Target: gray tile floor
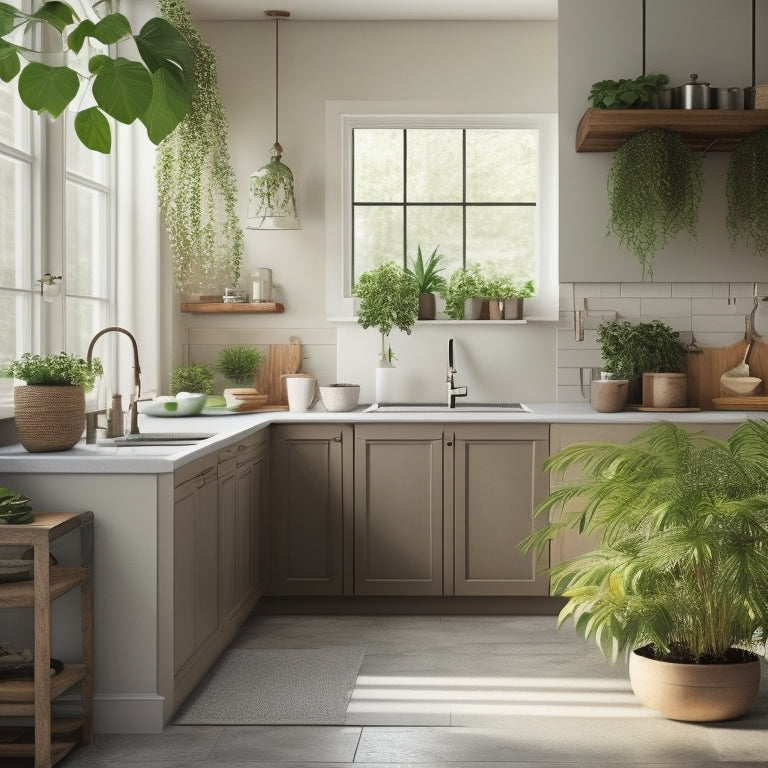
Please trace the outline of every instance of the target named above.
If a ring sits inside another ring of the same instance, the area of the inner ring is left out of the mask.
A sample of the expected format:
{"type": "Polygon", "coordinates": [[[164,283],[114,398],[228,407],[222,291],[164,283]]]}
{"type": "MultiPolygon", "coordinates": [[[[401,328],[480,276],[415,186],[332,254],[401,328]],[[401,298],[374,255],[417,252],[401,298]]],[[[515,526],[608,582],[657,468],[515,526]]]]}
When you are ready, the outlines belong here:
{"type": "Polygon", "coordinates": [[[747,768],[768,765],[768,669],[764,673],[758,700],[748,716],[730,723],[699,725],[670,722],[637,705],[628,684],[624,665],[608,666],[594,646],[578,640],[569,626],[556,631],[554,616],[461,616],[255,616],[246,623],[233,645],[243,648],[314,648],[351,645],[365,647],[365,655],[343,726],[170,726],[161,735],[97,735],[94,746],[80,748],[59,764],[65,768],[200,768],[215,766],[234,768],[290,767],[333,768],[353,764],[358,768],[389,768],[417,764],[421,768],[586,768],[625,768],[685,766],[747,768]]]}

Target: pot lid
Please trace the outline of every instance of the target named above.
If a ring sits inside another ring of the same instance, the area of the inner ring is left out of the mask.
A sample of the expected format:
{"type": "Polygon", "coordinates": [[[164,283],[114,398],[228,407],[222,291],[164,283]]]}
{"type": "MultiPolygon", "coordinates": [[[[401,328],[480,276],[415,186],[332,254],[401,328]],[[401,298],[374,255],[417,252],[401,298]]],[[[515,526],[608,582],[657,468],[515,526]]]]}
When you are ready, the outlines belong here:
{"type": "Polygon", "coordinates": [[[709,82],[698,82],[698,74],[694,73],[690,75],[691,81],[684,85],[698,86],[707,87],[711,86],[709,82]]]}

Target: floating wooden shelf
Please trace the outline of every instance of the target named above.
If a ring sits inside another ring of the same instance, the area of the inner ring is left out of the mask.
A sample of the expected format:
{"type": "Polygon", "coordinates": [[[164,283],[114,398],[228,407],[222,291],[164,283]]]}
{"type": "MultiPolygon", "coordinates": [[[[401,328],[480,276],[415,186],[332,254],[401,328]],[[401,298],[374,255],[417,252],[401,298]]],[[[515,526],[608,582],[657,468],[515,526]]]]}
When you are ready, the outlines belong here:
{"type": "Polygon", "coordinates": [[[681,134],[694,151],[731,151],[748,135],[768,126],[768,110],[715,110],[651,109],[622,110],[590,109],[585,112],[579,124],[576,137],[576,152],[612,152],[619,148],[627,139],[640,130],[651,128],[663,128],[681,134]]]}
{"type": "Polygon", "coordinates": [[[236,303],[214,302],[209,303],[197,302],[181,303],[181,311],[191,313],[280,313],[284,312],[284,305],[276,302],[236,303]]]}

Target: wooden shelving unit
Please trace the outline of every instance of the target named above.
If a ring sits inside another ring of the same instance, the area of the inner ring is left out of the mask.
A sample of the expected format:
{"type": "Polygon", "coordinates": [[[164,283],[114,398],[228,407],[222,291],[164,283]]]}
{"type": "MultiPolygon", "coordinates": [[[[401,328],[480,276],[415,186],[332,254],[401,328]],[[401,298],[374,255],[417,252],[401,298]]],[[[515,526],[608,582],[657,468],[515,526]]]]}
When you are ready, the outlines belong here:
{"type": "Polygon", "coordinates": [[[189,313],[217,313],[234,314],[238,313],[242,314],[253,313],[280,313],[284,312],[284,305],[276,302],[236,303],[214,302],[209,303],[199,302],[181,303],[181,311],[189,313]]]}
{"type": "Polygon", "coordinates": [[[696,151],[731,151],[748,135],[768,126],[768,110],[715,110],[652,109],[620,110],[588,109],[582,117],[577,130],[576,152],[613,152],[636,132],[649,128],[664,128],[682,135],[690,147],[696,151]]]}
{"type": "Polygon", "coordinates": [[[0,526],[0,546],[33,547],[34,571],[32,580],[0,584],[0,609],[26,607],[33,608],[34,634],[34,678],[0,679],[0,717],[33,717],[34,726],[12,725],[0,728],[0,763],[5,758],[34,758],[34,768],[51,768],[79,743],[91,744],[92,740],[93,700],[93,619],[92,612],[93,514],[89,512],[74,513],[37,513],[32,524],[0,526]],[[80,609],[82,647],[80,663],[66,663],[63,670],[52,677],[50,671],[51,645],[51,602],[78,586],[81,594],[80,609]],[[50,542],[77,529],[80,533],[81,566],[49,566],[50,542]],[[79,685],[82,713],[81,717],[52,720],[50,703],[75,685],[79,685]]]}

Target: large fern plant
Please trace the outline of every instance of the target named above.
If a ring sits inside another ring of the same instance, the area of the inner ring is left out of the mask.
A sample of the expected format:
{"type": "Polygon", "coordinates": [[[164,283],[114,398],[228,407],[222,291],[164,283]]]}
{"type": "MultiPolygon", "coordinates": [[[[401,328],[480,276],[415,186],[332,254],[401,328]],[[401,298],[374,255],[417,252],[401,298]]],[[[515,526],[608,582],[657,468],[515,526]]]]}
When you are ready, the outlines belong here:
{"type": "Polygon", "coordinates": [[[183,0],[159,0],[160,13],[179,31],[192,49],[195,77],[191,110],[173,133],[158,146],[156,172],[160,207],[171,244],[175,286],[180,292],[222,294],[225,287],[238,285],[243,251],[243,234],[237,211],[237,180],[231,164],[228,146],[228,123],[219,92],[215,51],[204,40],[193,24],[189,10],[183,0]]]}
{"type": "Polygon", "coordinates": [[[608,231],[640,261],[643,278],[653,276],[653,257],[681,232],[686,231],[695,238],[702,183],[701,157],[693,152],[679,134],[662,129],[645,129],[630,137],[616,152],[608,176],[608,195],[610,211],[608,231]]]}
{"type": "Polygon", "coordinates": [[[551,568],[553,590],[569,599],[560,614],[560,623],[571,617],[583,638],[594,637],[607,659],[649,645],[655,658],[676,662],[721,663],[743,654],[768,636],[768,421],[743,421],[725,442],[689,432],[670,422],[658,422],[627,443],[588,442],[569,445],[546,462],[545,469],[559,473],[574,465],[583,469],[579,480],[557,488],[536,508],[536,515],[552,513],[552,522],[525,539],[521,548],[541,551],[566,528],[599,537],[599,547],[551,568]]]}

